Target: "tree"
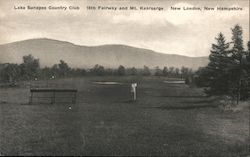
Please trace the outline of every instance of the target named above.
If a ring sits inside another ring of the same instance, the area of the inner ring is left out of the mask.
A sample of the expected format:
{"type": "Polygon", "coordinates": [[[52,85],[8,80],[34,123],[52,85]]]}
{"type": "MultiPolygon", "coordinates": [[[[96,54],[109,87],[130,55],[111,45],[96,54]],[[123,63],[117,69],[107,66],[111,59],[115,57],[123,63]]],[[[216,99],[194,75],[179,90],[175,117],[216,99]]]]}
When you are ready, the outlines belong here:
{"type": "Polygon", "coordinates": [[[247,56],[247,66],[246,66],[248,74],[248,80],[247,78],[248,87],[249,91],[248,89],[248,95],[250,95],[250,41],[248,41],[247,47],[248,45],[247,56]]]}
{"type": "Polygon", "coordinates": [[[124,76],[125,74],[125,73],[126,70],[124,66],[120,65],[117,70],[117,74],[120,76],[124,76]]]}
{"type": "Polygon", "coordinates": [[[246,52],[247,65],[249,66],[247,66],[248,72],[248,77],[250,77],[250,41],[248,41],[247,48],[248,46],[248,50],[246,52]]]}
{"type": "Polygon", "coordinates": [[[105,70],[103,66],[96,64],[91,70],[90,68],[90,73],[94,74],[95,75],[101,76],[105,74],[105,70]]]}
{"type": "Polygon", "coordinates": [[[181,78],[187,78],[189,75],[189,68],[183,67],[182,67],[180,71],[181,71],[181,78]]]}
{"type": "Polygon", "coordinates": [[[160,66],[156,66],[155,69],[155,74],[153,75],[157,76],[161,76],[162,74],[162,70],[158,67],[160,66]]]}
{"type": "Polygon", "coordinates": [[[39,59],[35,59],[32,55],[29,54],[28,56],[23,56],[23,62],[20,66],[22,70],[22,75],[24,79],[31,79],[35,77],[38,77],[39,69],[40,71],[40,66],[39,59]]]}
{"type": "Polygon", "coordinates": [[[233,34],[232,39],[233,47],[231,53],[232,51],[232,56],[236,62],[240,63],[241,60],[244,53],[243,40],[243,31],[241,26],[237,24],[238,25],[234,25],[236,26],[230,30],[232,30],[232,36],[233,34]]]}
{"type": "Polygon", "coordinates": [[[249,55],[250,52],[250,41],[248,41],[247,44],[247,49],[249,55]]]}
{"type": "Polygon", "coordinates": [[[174,76],[174,70],[175,68],[174,67],[170,67],[169,70],[169,76],[172,77],[174,76]]]}
{"type": "Polygon", "coordinates": [[[151,73],[149,67],[148,67],[144,65],[142,72],[142,75],[147,76],[151,75],[151,73]]]}
{"type": "Polygon", "coordinates": [[[4,66],[0,73],[1,79],[0,77],[1,81],[11,83],[13,83],[19,80],[20,79],[21,71],[20,66],[16,64],[4,64],[6,65],[2,65],[4,66]]]}
{"type": "Polygon", "coordinates": [[[239,100],[244,97],[248,95],[248,92],[244,88],[247,83],[247,78],[246,80],[247,75],[247,71],[246,66],[243,62],[246,58],[247,53],[244,51],[243,42],[243,31],[241,26],[237,25],[235,25],[235,27],[231,29],[232,31],[232,41],[233,47],[231,51],[232,57],[232,64],[230,65],[231,77],[230,77],[232,92],[235,96],[236,94],[237,102],[238,105],[239,100]]]}
{"type": "Polygon", "coordinates": [[[62,77],[64,77],[68,75],[70,71],[70,68],[66,62],[62,60],[60,60],[60,63],[58,65],[59,75],[62,77]]]}
{"type": "Polygon", "coordinates": [[[179,68],[175,68],[175,77],[179,77],[180,68],[179,70],[179,68]]]}
{"type": "Polygon", "coordinates": [[[50,78],[52,76],[57,76],[57,78],[60,74],[59,68],[58,64],[54,64],[51,68],[51,74],[46,78],[50,78]]]}
{"type": "Polygon", "coordinates": [[[169,72],[168,67],[164,67],[162,72],[163,74],[163,76],[168,76],[169,72]]]}
{"type": "Polygon", "coordinates": [[[247,57],[248,71],[248,77],[250,77],[250,41],[248,41],[248,45],[247,43],[248,47],[247,54],[246,53],[247,57]]]}
{"type": "Polygon", "coordinates": [[[227,43],[223,34],[221,33],[219,33],[217,38],[215,38],[216,40],[216,44],[212,44],[212,47],[210,51],[209,59],[210,61],[206,69],[207,71],[208,72],[203,72],[203,74],[209,74],[208,85],[209,83],[210,90],[208,90],[208,93],[211,94],[224,94],[228,92],[228,76],[225,70],[227,69],[228,58],[229,50],[229,43],[227,43]]]}

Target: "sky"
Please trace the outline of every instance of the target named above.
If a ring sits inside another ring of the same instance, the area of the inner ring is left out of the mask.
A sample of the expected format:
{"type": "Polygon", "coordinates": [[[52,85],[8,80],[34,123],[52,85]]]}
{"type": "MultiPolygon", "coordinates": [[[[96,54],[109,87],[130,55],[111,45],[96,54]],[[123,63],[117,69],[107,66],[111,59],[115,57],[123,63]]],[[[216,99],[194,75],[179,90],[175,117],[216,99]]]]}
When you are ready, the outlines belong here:
{"type": "Polygon", "coordinates": [[[249,0],[216,0],[206,1],[202,0],[196,1],[188,0],[184,1],[178,0],[107,0],[0,0],[0,44],[2,44],[34,38],[48,38],[71,42],[77,45],[81,45],[92,46],[108,44],[123,44],[143,48],[150,49],[158,52],[170,54],[177,54],[196,57],[209,55],[211,46],[219,32],[225,34],[227,41],[231,42],[231,29],[236,24],[243,26],[243,36],[245,47],[249,37],[249,0]],[[40,10],[26,10],[14,9],[19,6],[47,6],[45,7],[54,6],[58,7],[63,6],[67,7],[72,6],[79,7],[79,10],[40,10]],[[244,10],[238,11],[211,11],[183,10],[184,7],[206,7],[240,7],[244,10]],[[134,11],[130,10],[87,10],[87,6],[118,7],[126,7],[135,6],[138,10],[134,11]],[[164,11],[140,10],[139,6],[148,7],[162,7],[164,11]],[[171,7],[180,7],[182,10],[171,10],[171,7]]]}

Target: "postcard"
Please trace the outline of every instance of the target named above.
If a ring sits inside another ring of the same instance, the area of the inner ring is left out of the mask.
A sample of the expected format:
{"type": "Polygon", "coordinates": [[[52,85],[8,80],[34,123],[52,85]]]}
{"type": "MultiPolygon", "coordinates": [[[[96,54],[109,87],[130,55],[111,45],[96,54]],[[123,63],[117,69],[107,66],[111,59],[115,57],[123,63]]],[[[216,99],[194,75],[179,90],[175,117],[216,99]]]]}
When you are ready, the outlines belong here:
{"type": "Polygon", "coordinates": [[[0,0],[0,156],[141,156],[250,156],[250,118],[250,71],[249,4],[248,0],[138,0],[0,0]]]}

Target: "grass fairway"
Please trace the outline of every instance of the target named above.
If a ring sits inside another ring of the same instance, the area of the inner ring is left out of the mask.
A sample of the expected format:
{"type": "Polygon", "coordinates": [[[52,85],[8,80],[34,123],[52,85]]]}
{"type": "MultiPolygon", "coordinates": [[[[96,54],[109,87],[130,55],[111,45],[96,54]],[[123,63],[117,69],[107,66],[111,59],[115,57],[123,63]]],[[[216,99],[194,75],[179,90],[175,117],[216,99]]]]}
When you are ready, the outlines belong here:
{"type": "MultiPolygon", "coordinates": [[[[117,77],[88,77],[82,78],[49,81],[47,84],[52,86],[78,89],[77,98],[77,103],[71,106],[71,111],[69,108],[70,104],[40,104],[28,105],[29,89],[25,87],[0,89],[0,155],[114,155],[138,155],[157,156],[161,155],[166,156],[245,156],[249,154],[249,114],[248,109],[236,112],[223,112],[217,106],[219,102],[203,95],[202,89],[191,88],[183,84],[172,84],[164,83],[165,78],[147,77],[149,78],[117,77]],[[138,100],[135,102],[131,102],[130,83],[133,81],[138,82],[138,100]],[[107,81],[118,82],[120,84],[97,84],[93,82],[107,81]]],[[[43,84],[46,82],[40,81],[32,84],[43,84]]]]}

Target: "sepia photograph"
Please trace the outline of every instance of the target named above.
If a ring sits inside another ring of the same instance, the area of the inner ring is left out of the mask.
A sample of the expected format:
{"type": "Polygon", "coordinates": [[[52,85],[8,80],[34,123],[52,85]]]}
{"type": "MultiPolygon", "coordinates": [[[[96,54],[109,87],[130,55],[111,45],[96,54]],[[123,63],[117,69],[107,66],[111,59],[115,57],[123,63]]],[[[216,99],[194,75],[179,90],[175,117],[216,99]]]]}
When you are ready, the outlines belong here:
{"type": "Polygon", "coordinates": [[[0,0],[0,156],[167,156],[212,156],[229,157],[250,156],[250,55],[249,0],[0,0]]]}

